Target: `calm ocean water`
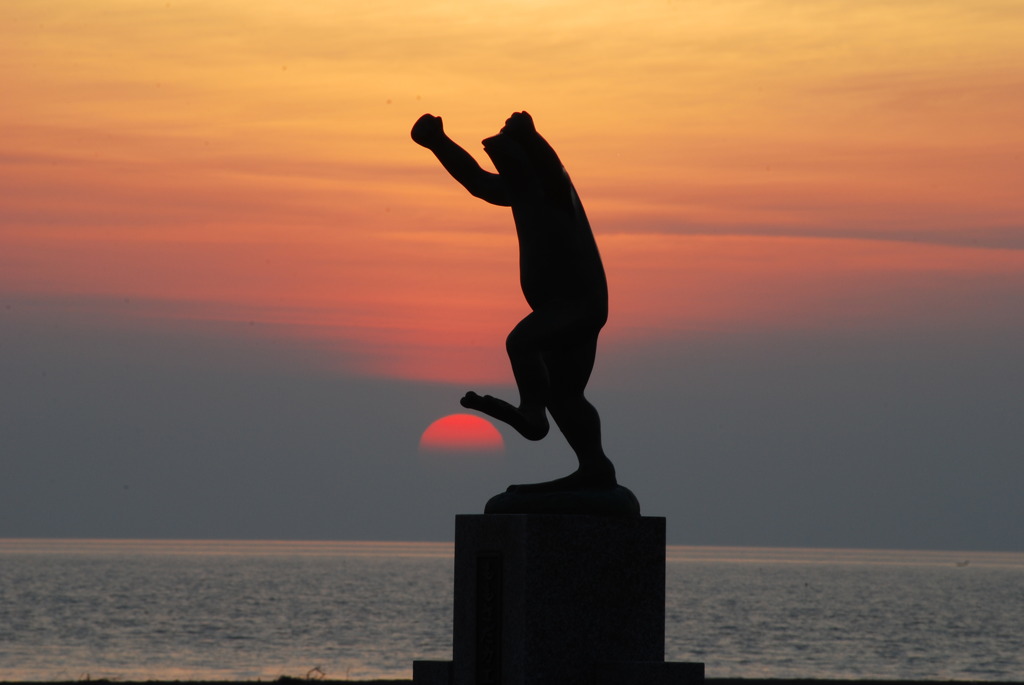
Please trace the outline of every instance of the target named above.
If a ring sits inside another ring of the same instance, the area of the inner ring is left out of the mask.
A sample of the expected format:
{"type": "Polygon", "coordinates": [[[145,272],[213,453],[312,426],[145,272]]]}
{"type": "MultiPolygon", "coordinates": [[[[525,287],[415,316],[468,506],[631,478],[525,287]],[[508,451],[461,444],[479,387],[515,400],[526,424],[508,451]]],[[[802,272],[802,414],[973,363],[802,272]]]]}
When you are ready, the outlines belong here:
{"type": "MultiPolygon", "coordinates": [[[[452,545],[422,543],[0,540],[0,680],[80,680],[275,679],[282,675],[337,679],[410,678],[412,660],[451,658],[452,545]]],[[[1024,681],[1024,554],[670,547],[667,574],[667,659],[704,662],[709,677],[770,677],[1024,681]]]]}

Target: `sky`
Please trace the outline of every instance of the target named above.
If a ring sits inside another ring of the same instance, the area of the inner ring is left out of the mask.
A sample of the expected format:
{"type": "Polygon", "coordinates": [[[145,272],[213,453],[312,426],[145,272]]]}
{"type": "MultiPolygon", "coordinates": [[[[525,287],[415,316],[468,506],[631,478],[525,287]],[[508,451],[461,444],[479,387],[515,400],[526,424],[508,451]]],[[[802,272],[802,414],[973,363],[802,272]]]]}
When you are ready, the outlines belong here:
{"type": "Polygon", "coordinates": [[[1024,551],[1024,356],[1024,6],[1008,0],[681,0],[504,2],[285,0],[5,0],[0,12],[0,424],[0,537],[451,540],[456,514],[481,513],[486,500],[512,483],[558,478],[576,465],[560,434],[532,444],[501,425],[502,451],[421,450],[421,435],[470,389],[516,399],[503,337],[527,311],[519,287],[512,215],[468,196],[408,134],[424,111],[442,116],[448,133],[484,162],[480,143],[514,111],[528,110],[567,166],[593,225],[611,285],[611,309],[588,394],[601,413],[606,450],[647,516],[666,516],[670,544],[1024,551]]]}

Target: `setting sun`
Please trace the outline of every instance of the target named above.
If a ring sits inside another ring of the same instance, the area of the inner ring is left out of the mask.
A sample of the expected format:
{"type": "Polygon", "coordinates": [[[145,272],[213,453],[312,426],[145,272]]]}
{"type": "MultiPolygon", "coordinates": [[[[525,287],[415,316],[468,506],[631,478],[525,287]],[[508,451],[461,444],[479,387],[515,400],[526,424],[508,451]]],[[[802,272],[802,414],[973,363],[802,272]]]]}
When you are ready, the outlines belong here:
{"type": "Polygon", "coordinates": [[[420,451],[430,453],[501,453],[504,449],[504,440],[493,424],[483,418],[467,414],[452,414],[434,421],[422,434],[419,445],[420,451]]]}

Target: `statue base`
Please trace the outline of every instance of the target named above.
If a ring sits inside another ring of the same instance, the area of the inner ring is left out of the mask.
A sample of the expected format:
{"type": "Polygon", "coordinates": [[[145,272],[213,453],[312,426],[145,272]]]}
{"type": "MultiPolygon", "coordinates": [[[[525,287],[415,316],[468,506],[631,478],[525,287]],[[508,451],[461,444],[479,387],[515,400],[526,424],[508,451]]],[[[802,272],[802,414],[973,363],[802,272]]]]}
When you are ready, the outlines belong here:
{"type": "Polygon", "coordinates": [[[414,685],[704,685],[704,664],[664,662],[665,586],[665,518],[527,514],[456,516],[455,591],[453,661],[414,662],[414,685]]]}
{"type": "Polygon", "coordinates": [[[605,516],[640,516],[640,508],[638,500],[632,492],[623,486],[606,489],[561,491],[535,493],[510,490],[492,497],[485,506],[485,514],[571,514],[605,516]]]}

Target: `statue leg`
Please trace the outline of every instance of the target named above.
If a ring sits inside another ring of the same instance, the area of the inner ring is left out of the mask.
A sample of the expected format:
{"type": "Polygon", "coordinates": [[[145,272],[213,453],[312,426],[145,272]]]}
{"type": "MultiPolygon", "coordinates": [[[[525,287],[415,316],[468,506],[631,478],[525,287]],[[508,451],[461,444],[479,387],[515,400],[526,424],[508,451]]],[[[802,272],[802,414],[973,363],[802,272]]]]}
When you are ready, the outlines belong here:
{"type": "Polygon", "coordinates": [[[547,330],[546,317],[531,313],[520,322],[507,337],[506,348],[520,395],[520,402],[518,406],[492,396],[468,392],[461,400],[462,406],[477,410],[509,425],[526,438],[532,440],[541,440],[549,431],[546,409],[550,380],[541,349],[547,330]]]}
{"type": "Polygon", "coordinates": [[[547,364],[551,377],[551,388],[548,400],[548,411],[568,443],[580,464],[579,470],[566,478],[572,487],[592,488],[611,487],[615,485],[615,469],[605,454],[601,439],[601,416],[583,393],[594,367],[594,357],[597,350],[597,332],[592,338],[579,345],[557,349],[546,354],[547,364]]]}
{"type": "Polygon", "coordinates": [[[593,367],[596,350],[597,334],[582,344],[549,351],[544,356],[550,380],[547,410],[577,456],[579,469],[569,476],[545,483],[515,486],[515,491],[526,492],[612,488],[617,484],[614,466],[604,453],[601,438],[600,417],[595,407],[585,398],[584,391],[593,367]]]}

